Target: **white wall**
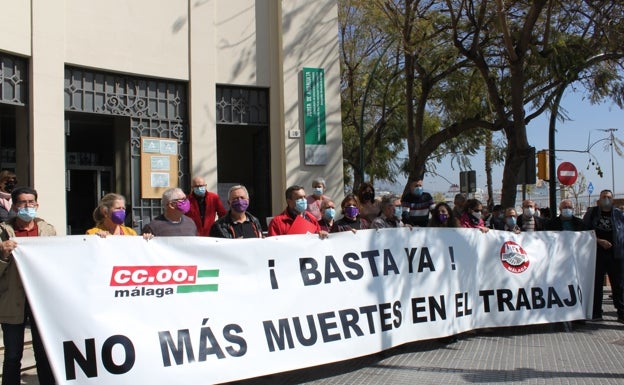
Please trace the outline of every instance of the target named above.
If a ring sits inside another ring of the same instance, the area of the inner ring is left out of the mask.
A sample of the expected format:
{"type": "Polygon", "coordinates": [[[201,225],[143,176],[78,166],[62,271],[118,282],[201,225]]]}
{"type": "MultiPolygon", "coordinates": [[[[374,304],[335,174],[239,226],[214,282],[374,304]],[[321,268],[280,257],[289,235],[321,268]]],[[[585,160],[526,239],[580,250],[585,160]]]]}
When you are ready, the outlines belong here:
{"type": "Polygon", "coordinates": [[[31,23],[30,15],[31,9],[29,1],[3,1],[1,5],[2,13],[2,22],[0,22],[0,50],[6,51],[25,56],[30,55],[31,51],[30,41],[31,35],[31,23]]]}
{"type": "Polygon", "coordinates": [[[314,177],[319,176],[324,177],[327,183],[327,194],[339,204],[343,196],[343,169],[340,92],[340,70],[339,61],[337,8],[335,0],[310,1],[306,0],[289,0],[282,2],[283,62],[285,128],[282,133],[285,141],[285,163],[286,185],[299,184],[306,188],[306,193],[311,193],[311,184],[314,177]],[[325,91],[328,154],[328,163],[324,166],[305,166],[303,156],[304,150],[303,139],[288,139],[288,130],[299,129],[303,131],[303,118],[301,108],[301,72],[303,67],[323,68],[325,72],[325,91]]]}
{"type": "Polygon", "coordinates": [[[114,71],[183,80],[188,80],[188,0],[168,0],[164,1],[144,0],[66,0],[54,2],[65,6],[56,7],[65,19],[65,45],[59,48],[64,49],[66,62],[71,64],[114,71]]]}
{"type": "Polygon", "coordinates": [[[216,191],[216,149],[215,90],[217,84],[268,87],[270,92],[271,182],[274,212],[281,211],[285,204],[282,191],[291,184],[301,184],[309,190],[312,178],[322,175],[328,182],[328,194],[338,202],[342,196],[342,158],[340,112],[337,8],[334,0],[42,0],[3,2],[3,21],[0,25],[0,50],[30,58],[32,168],[31,173],[34,185],[41,193],[41,213],[61,231],[65,232],[65,159],[64,140],[63,69],[66,64],[142,76],[189,81],[191,148],[191,174],[204,176],[211,190],[216,191]],[[303,129],[303,117],[301,113],[301,72],[303,67],[323,68],[325,72],[327,134],[329,161],[326,166],[304,166],[303,139],[288,139],[288,130],[303,129]]]}

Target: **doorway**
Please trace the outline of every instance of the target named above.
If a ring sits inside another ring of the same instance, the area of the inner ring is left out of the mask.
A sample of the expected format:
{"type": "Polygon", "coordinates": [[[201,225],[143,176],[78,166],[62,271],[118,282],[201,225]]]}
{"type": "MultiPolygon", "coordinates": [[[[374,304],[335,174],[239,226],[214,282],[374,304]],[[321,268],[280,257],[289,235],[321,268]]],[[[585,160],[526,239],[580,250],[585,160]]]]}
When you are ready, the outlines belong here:
{"type": "Polygon", "coordinates": [[[111,192],[119,193],[127,197],[129,193],[122,188],[126,184],[121,182],[119,177],[125,173],[118,170],[128,168],[129,154],[125,144],[129,143],[129,119],[125,119],[91,114],[68,114],[66,116],[66,189],[67,211],[67,235],[74,235],[85,234],[87,229],[94,227],[93,212],[104,195],[111,192]]]}
{"type": "Polygon", "coordinates": [[[249,212],[258,218],[266,231],[266,217],[272,216],[271,210],[270,155],[269,128],[265,126],[217,125],[217,164],[219,189],[225,204],[227,208],[227,194],[229,187],[235,184],[242,184],[247,188],[250,198],[249,212]]]}

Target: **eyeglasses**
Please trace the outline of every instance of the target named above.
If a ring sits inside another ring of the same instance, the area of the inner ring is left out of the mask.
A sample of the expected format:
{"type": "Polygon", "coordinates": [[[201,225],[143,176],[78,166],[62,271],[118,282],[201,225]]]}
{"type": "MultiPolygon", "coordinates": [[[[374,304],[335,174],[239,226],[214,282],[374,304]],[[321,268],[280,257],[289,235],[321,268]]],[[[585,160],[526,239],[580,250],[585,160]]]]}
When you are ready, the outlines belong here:
{"type": "Polygon", "coordinates": [[[202,184],[200,185],[193,185],[192,188],[202,187],[206,187],[208,185],[206,184],[202,184]]]}
{"type": "Polygon", "coordinates": [[[171,200],[170,203],[172,203],[183,202],[188,200],[185,196],[184,198],[180,198],[171,200]]]}
{"type": "Polygon", "coordinates": [[[21,200],[23,201],[18,201],[14,202],[15,206],[18,207],[37,207],[38,205],[37,201],[33,200],[21,200]]]}

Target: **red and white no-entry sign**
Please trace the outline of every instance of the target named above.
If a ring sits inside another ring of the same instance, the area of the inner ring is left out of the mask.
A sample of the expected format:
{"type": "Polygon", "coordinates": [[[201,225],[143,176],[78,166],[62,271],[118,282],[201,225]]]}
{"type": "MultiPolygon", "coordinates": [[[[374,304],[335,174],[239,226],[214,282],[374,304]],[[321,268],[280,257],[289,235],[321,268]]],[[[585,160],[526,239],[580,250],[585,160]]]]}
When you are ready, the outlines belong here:
{"type": "Polygon", "coordinates": [[[560,183],[568,186],[574,184],[576,181],[578,176],[578,172],[576,168],[572,163],[568,162],[563,162],[558,166],[557,171],[557,177],[560,183]]]}

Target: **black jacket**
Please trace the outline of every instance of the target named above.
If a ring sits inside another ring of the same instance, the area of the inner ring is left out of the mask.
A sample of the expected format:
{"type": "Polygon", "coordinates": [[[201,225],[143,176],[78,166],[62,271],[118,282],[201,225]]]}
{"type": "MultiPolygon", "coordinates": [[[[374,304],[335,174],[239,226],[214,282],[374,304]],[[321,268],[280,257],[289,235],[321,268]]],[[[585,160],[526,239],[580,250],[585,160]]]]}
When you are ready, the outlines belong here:
{"type": "MultiPolygon", "coordinates": [[[[557,216],[556,218],[546,223],[546,230],[563,230],[562,225],[562,221],[561,216],[557,216]]],[[[573,231],[579,231],[588,230],[584,223],[583,220],[573,215],[571,219],[572,223],[573,231]]]]}
{"type": "MultiPolygon", "coordinates": [[[[209,237],[227,238],[234,238],[234,233],[232,229],[232,221],[231,216],[229,211],[227,214],[216,221],[212,226],[210,230],[209,237]]],[[[251,223],[257,238],[262,238],[262,228],[260,223],[258,219],[254,216],[248,212],[245,213],[247,218],[251,223]]]]}

